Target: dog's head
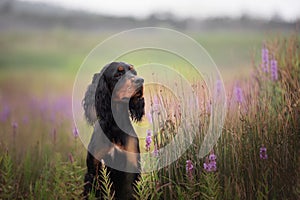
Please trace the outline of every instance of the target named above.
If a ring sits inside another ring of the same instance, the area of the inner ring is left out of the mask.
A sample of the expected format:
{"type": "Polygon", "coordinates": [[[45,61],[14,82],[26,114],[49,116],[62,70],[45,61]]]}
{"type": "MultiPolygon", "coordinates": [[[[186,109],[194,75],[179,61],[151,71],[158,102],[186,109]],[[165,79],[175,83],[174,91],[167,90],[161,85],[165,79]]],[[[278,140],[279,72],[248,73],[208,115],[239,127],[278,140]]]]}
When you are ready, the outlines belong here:
{"type": "Polygon", "coordinates": [[[129,101],[130,99],[134,97],[138,98],[143,96],[143,87],[144,79],[140,77],[137,76],[137,73],[132,65],[126,63],[120,62],[112,62],[107,68],[104,72],[103,75],[104,80],[105,80],[109,90],[109,92],[112,96],[112,100],[115,102],[129,101]]]}
{"type": "Polygon", "coordinates": [[[122,62],[112,62],[104,67],[100,73],[100,77],[98,83],[95,96],[95,105],[97,117],[101,119],[106,119],[108,114],[111,113],[111,102],[128,103],[129,101],[129,109],[131,117],[134,121],[141,121],[144,114],[144,108],[143,87],[144,79],[137,76],[137,73],[132,65],[122,62]]]}

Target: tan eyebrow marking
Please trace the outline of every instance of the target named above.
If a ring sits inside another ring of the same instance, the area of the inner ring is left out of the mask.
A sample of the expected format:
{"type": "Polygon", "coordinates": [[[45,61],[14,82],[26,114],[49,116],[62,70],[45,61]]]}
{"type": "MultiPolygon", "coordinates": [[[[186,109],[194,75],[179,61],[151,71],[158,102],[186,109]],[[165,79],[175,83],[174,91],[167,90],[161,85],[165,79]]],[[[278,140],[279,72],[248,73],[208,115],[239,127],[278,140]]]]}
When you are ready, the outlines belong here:
{"type": "Polygon", "coordinates": [[[118,69],[119,72],[124,71],[124,67],[123,66],[119,66],[118,69]]]}
{"type": "Polygon", "coordinates": [[[135,67],[132,65],[131,65],[129,66],[129,70],[131,70],[135,67]]]}

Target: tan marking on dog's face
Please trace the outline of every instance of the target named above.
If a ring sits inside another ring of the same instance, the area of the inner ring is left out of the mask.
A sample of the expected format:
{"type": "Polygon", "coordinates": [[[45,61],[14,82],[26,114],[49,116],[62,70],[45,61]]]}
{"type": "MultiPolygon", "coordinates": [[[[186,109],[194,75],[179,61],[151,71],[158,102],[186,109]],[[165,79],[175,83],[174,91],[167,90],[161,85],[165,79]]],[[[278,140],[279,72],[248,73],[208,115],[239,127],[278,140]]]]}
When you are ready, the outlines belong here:
{"type": "Polygon", "coordinates": [[[120,72],[124,71],[124,67],[122,66],[118,66],[118,71],[120,72]]]}
{"type": "Polygon", "coordinates": [[[120,82],[115,90],[113,96],[113,100],[116,101],[121,101],[128,100],[132,97],[137,93],[138,87],[142,87],[134,83],[136,77],[129,77],[125,76],[122,81],[121,79],[120,82]]]}

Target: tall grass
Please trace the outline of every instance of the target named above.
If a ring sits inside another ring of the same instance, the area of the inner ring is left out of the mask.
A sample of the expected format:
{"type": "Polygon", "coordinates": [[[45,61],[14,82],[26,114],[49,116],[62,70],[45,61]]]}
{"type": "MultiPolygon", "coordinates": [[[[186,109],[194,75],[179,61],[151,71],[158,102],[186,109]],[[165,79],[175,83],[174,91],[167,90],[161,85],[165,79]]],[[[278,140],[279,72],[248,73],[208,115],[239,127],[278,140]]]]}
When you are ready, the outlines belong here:
{"type": "MultiPolygon", "coordinates": [[[[267,42],[264,47],[268,49],[269,62],[268,71],[264,70],[262,63],[256,63],[250,76],[246,79],[233,81],[226,85],[228,98],[228,111],[222,134],[214,148],[217,159],[217,171],[209,172],[202,167],[207,158],[197,158],[199,148],[202,142],[208,127],[210,112],[206,109],[210,104],[211,96],[207,101],[203,98],[204,94],[198,91],[202,89],[200,83],[197,89],[199,96],[204,102],[200,110],[190,110],[198,113],[201,126],[192,131],[197,134],[193,144],[182,157],[170,165],[154,173],[159,179],[159,185],[168,185],[168,187],[162,187],[161,190],[163,199],[174,199],[178,197],[192,199],[299,199],[299,178],[300,114],[300,56],[299,41],[296,35],[287,39],[283,38],[267,42]],[[192,160],[194,168],[188,173],[185,168],[186,160],[192,160]],[[267,148],[265,155],[259,151],[261,147],[267,148]],[[277,60],[277,70],[271,63],[277,60]],[[192,179],[187,175],[192,172],[192,179]],[[278,77],[274,78],[276,71],[278,77]]],[[[165,124],[176,124],[177,118],[170,122],[170,118],[160,119],[161,126],[156,136],[162,141],[169,141],[171,137],[177,134],[185,134],[165,124]]],[[[154,139],[154,145],[161,147],[165,145],[154,139]]],[[[167,97],[157,93],[162,102],[167,97]]],[[[165,107],[164,103],[160,103],[165,107]]]]}
{"type": "MultiPolygon", "coordinates": [[[[210,101],[214,98],[208,95],[203,83],[198,83],[194,85],[200,104],[199,109],[191,109],[190,116],[196,116],[199,121],[199,127],[189,124],[191,132],[182,131],[178,128],[186,119],[184,115],[175,109],[173,115],[153,115],[152,144],[148,150],[149,160],[143,160],[146,166],[151,159],[159,159],[161,155],[153,155],[154,145],[159,149],[165,146],[179,134],[186,134],[195,136],[193,143],[181,157],[171,164],[159,170],[142,175],[140,181],[136,183],[136,199],[300,199],[300,193],[300,151],[300,56],[299,41],[297,35],[289,38],[280,38],[265,43],[264,47],[268,49],[269,61],[276,60],[278,65],[278,78],[274,80],[270,64],[268,71],[263,70],[262,63],[254,63],[253,71],[246,80],[233,80],[226,85],[228,100],[228,109],[222,135],[210,154],[203,158],[197,156],[210,122],[210,101]],[[266,152],[262,151],[262,147],[266,147],[266,152]],[[211,157],[213,151],[216,159],[211,157]]],[[[38,99],[24,98],[24,94],[19,87],[8,88],[20,96],[10,95],[9,99],[1,98],[0,117],[0,199],[81,199],[80,194],[83,189],[83,176],[85,172],[85,150],[76,136],[72,134],[73,128],[70,112],[70,98],[38,99]]],[[[157,91],[158,104],[167,111],[179,106],[157,91]]],[[[102,188],[107,199],[113,199],[113,193],[107,173],[103,167],[102,174],[104,181],[102,188]]]]}

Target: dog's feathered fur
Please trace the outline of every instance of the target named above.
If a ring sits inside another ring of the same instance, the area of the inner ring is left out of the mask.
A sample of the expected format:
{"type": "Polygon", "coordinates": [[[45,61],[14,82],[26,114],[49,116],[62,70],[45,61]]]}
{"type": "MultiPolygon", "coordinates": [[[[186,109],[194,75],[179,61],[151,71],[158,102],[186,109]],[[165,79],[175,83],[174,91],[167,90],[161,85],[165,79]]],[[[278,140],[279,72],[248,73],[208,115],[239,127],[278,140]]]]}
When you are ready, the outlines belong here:
{"type": "MultiPolygon", "coordinates": [[[[87,167],[88,171],[85,177],[85,181],[84,196],[88,196],[91,191],[101,165],[99,161],[103,159],[110,167],[118,162],[118,165],[129,169],[118,170],[108,167],[110,178],[113,184],[113,188],[116,193],[116,199],[132,199],[134,182],[139,178],[140,161],[139,152],[140,154],[139,142],[130,121],[130,118],[135,121],[141,121],[144,114],[143,79],[138,77],[132,65],[121,62],[112,62],[104,67],[101,72],[94,75],[92,82],[88,87],[83,101],[83,105],[85,112],[85,116],[89,124],[94,125],[94,131],[88,148],[87,163],[87,167]],[[125,152],[134,153],[134,155],[129,155],[125,152]],[[126,172],[130,169],[134,172],[126,172]],[[131,88],[135,89],[132,92],[131,88]]],[[[101,191],[96,189],[96,197],[101,196],[101,191]]]]}

